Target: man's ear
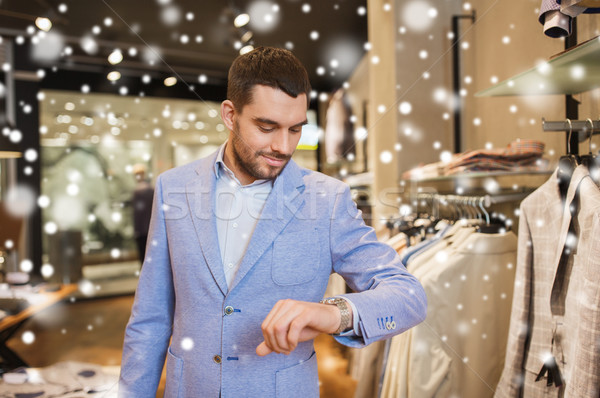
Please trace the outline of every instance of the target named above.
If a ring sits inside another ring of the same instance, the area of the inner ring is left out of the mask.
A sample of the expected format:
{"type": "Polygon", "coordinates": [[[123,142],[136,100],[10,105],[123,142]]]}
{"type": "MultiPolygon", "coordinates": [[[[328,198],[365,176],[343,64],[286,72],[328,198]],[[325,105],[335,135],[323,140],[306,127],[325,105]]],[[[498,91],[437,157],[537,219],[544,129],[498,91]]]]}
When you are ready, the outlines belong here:
{"type": "Polygon", "coordinates": [[[225,125],[230,131],[234,131],[234,117],[236,112],[233,104],[230,100],[226,100],[221,103],[221,117],[225,125]]]}

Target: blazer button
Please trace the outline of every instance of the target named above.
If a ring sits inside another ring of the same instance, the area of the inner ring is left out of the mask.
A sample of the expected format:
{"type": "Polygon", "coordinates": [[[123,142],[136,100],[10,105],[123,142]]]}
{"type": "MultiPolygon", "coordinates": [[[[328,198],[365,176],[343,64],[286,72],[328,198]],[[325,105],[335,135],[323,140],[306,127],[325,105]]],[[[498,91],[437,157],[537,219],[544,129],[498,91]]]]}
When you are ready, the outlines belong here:
{"type": "Polygon", "coordinates": [[[220,364],[222,360],[222,357],[219,355],[215,355],[213,358],[213,360],[215,363],[220,364]]]}
{"type": "Polygon", "coordinates": [[[224,310],[224,311],[226,315],[230,315],[234,312],[234,308],[231,306],[226,306],[224,310]]]}

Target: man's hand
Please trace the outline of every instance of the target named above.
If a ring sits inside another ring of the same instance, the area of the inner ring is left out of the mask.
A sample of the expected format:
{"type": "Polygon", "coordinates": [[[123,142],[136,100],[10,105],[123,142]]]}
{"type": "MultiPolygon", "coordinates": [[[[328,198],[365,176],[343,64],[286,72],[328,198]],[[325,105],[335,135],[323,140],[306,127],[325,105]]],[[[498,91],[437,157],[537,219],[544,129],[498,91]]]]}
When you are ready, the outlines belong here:
{"type": "Polygon", "coordinates": [[[296,348],[298,343],[314,339],[319,333],[334,333],[340,325],[341,319],[340,311],[337,306],[332,305],[299,301],[289,299],[278,301],[261,324],[264,340],[256,349],[257,355],[264,356],[272,352],[288,354],[296,348]]]}

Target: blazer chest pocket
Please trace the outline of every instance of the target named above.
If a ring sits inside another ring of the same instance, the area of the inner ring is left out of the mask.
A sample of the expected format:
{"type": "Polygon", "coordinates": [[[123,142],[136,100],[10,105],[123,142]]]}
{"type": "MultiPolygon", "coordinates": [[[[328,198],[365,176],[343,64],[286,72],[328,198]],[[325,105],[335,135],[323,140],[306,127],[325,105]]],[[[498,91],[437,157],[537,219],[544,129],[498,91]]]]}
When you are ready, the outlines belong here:
{"type": "Polygon", "coordinates": [[[278,285],[284,286],[301,284],[309,282],[313,280],[317,274],[320,261],[320,245],[317,228],[311,228],[306,230],[289,232],[284,232],[273,242],[272,261],[271,269],[273,281],[278,285]]]}

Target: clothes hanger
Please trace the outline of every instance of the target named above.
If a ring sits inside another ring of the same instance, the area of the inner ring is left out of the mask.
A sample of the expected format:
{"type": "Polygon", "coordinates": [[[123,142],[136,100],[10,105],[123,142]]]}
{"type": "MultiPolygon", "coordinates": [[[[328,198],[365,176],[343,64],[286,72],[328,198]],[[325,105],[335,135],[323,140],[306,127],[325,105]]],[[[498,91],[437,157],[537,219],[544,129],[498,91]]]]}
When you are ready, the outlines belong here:
{"type": "Polygon", "coordinates": [[[479,233],[490,234],[494,234],[505,233],[508,229],[504,221],[500,218],[496,217],[492,218],[485,208],[484,205],[485,197],[480,197],[478,201],[479,208],[483,213],[485,217],[485,224],[480,226],[475,230],[479,233]]]}
{"type": "Polygon", "coordinates": [[[483,200],[483,198],[476,199],[478,198],[474,197],[472,199],[472,204],[474,211],[475,209],[477,219],[479,220],[483,220],[483,214],[480,210],[478,204],[479,201],[483,200]]]}
{"type": "Polygon", "coordinates": [[[465,220],[469,219],[469,215],[468,210],[464,204],[463,198],[457,198],[456,203],[457,206],[460,210],[461,219],[464,220],[465,220]]]}
{"type": "Polygon", "coordinates": [[[468,197],[466,198],[465,199],[465,204],[468,210],[468,214],[469,220],[474,220],[478,219],[479,213],[476,207],[473,202],[474,198],[475,197],[468,197]]]}
{"type": "Polygon", "coordinates": [[[596,157],[592,152],[592,137],[594,133],[594,122],[589,118],[585,121],[590,123],[590,131],[588,143],[589,147],[589,153],[585,155],[581,156],[580,163],[588,168],[591,177],[597,185],[600,183],[600,166],[598,163],[597,155],[596,157]]]}
{"type": "Polygon", "coordinates": [[[483,213],[481,212],[479,207],[478,204],[481,199],[481,198],[476,197],[472,197],[471,200],[471,205],[475,215],[474,219],[481,221],[483,220],[483,213]]]}
{"type": "Polygon", "coordinates": [[[567,154],[560,157],[558,164],[558,173],[557,171],[559,189],[560,195],[563,202],[566,200],[566,197],[571,178],[576,167],[577,167],[579,160],[577,156],[571,153],[571,144],[572,128],[572,124],[570,119],[566,119],[566,121],[569,126],[569,132],[567,142],[567,154]]]}
{"type": "Polygon", "coordinates": [[[450,210],[452,219],[455,221],[457,221],[461,219],[461,215],[460,210],[457,206],[447,200],[444,200],[444,205],[450,210]]]}
{"type": "Polygon", "coordinates": [[[589,118],[588,117],[585,121],[590,123],[590,129],[588,143],[589,147],[589,151],[588,154],[582,155],[580,158],[580,164],[581,164],[589,168],[589,167],[594,161],[594,156],[592,153],[591,142],[592,144],[592,137],[594,132],[594,128],[593,121],[589,118]]]}
{"type": "Polygon", "coordinates": [[[486,224],[490,224],[490,218],[489,214],[485,209],[483,205],[484,203],[484,197],[480,197],[479,200],[479,207],[484,215],[485,216],[486,224]]]}

